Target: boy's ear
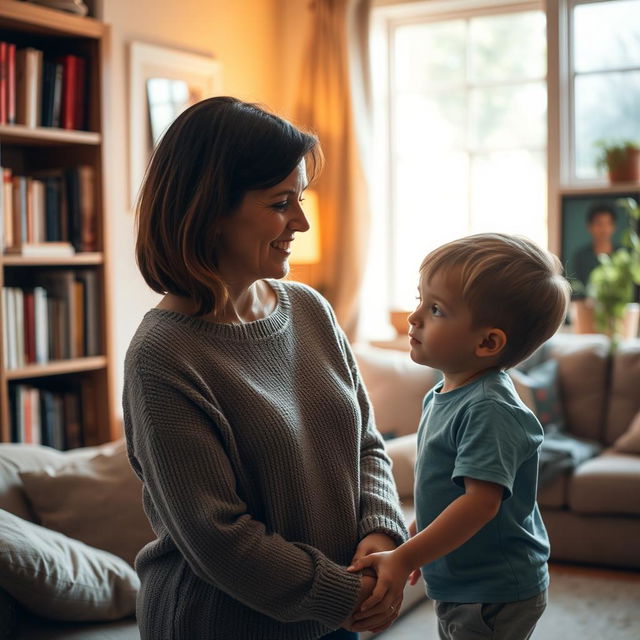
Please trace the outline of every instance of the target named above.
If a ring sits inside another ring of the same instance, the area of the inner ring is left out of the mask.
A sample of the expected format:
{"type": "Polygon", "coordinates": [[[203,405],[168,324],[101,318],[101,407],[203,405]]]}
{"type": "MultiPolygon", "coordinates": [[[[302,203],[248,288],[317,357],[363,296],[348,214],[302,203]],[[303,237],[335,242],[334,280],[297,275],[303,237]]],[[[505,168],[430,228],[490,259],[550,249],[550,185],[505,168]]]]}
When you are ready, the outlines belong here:
{"type": "Polygon", "coordinates": [[[505,332],[498,328],[493,327],[485,330],[481,337],[481,342],[476,346],[475,355],[478,357],[492,357],[496,356],[503,351],[507,343],[507,337],[505,332]]]}

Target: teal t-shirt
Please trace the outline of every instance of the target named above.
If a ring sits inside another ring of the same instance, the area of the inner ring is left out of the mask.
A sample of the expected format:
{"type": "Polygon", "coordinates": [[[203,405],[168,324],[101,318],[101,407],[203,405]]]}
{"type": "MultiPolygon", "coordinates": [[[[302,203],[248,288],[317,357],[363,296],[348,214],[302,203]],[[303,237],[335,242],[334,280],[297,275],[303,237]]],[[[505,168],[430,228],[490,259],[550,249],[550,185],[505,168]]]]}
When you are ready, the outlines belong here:
{"type": "Polygon", "coordinates": [[[418,435],[415,487],[417,528],[419,532],[430,524],[448,505],[464,493],[464,476],[504,486],[503,500],[497,515],[469,540],[454,551],[422,567],[429,598],[449,602],[508,602],[529,599],[548,587],[549,542],[536,501],[539,450],[543,439],[543,430],[536,417],[520,400],[508,375],[502,371],[490,371],[471,383],[447,393],[440,393],[442,381],[426,394],[418,435]]]}

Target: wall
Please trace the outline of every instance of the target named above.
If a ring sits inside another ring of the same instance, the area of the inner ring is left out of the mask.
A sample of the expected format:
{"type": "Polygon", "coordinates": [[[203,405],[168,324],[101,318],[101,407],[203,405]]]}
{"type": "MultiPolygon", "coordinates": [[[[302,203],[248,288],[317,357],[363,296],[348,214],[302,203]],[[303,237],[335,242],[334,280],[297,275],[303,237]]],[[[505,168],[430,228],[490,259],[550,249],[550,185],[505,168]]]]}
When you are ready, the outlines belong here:
{"type": "Polygon", "coordinates": [[[211,54],[222,63],[223,93],[268,105],[278,111],[283,105],[281,89],[286,78],[278,71],[283,50],[279,46],[284,32],[277,19],[288,3],[281,0],[186,0],[167,2],[152,0],[104,0],[101,19],[112,26],[105,79],[104,127],[105,133],[105,203],[109,224],[109,242],[112,268],[110,273],[111,331],[115,359],[114,402],[117,415],[121,415],[122,369],[127,346],[144,313],[156,304],[159,297],[150,290],[140,276],[135,263],[133,218],[128,199],[128,42],[135,41],[178,48],[196,53],[211,54]]]}

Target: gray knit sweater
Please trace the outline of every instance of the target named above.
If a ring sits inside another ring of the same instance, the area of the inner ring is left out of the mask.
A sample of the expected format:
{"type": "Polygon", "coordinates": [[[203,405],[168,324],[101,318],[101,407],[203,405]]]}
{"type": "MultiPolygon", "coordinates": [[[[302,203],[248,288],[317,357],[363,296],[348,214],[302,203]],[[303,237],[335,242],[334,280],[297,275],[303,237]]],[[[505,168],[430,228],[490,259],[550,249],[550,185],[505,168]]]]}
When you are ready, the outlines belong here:
{"type": "Polygon", "coordinates": [[[144,483],[143,505],[158,538],[142,550],[135,561],[142,585],[138,600],[138,620],[143,640],[314,640],[338,627],[354,608],[361,578],[346,571],[359,540],[373,531],[385,532],[400,542],[407,537],[383,443],[372,421],[370,405],[348,344],[325,300],[305,285],[269,280],[278,297],[277,307],[269,317],[246,324],[216,324],[171,311],[154,309],[147,313],[130,345],[125,364],[124,421],[130,462],[144,483]]]}

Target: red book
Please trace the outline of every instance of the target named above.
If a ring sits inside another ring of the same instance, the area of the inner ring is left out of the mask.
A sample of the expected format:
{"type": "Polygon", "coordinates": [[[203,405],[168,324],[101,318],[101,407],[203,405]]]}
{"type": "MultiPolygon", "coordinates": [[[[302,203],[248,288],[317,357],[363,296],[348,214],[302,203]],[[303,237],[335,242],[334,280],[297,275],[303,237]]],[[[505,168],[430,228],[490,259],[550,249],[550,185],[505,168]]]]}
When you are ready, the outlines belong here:
{"type": "Polygon", "coordinates": [[[24,302],[24,319],[25,341],[25,357],[27,363],[31,364],[36,362],[36,353],[35,318],[35,302],[33,290],[25,290],[23,298],[24,302]]]}
{"type": "Polygon", "coordinates": [[[7,46],[7,120],[9,124],[16,124],[16,72],[15,67],[16,45],[9,42],[7,46]]]}
{"type": "Polygon", "coordinates": [[[76,129],[76,122],[78,78],[78,61],[81,59],[71,54],[66,54],[57,60],[63,65],[63,81],[62,94],[61,117],[61,127],[65,129],[76,129]]]}
{"type": "Polygon", "coordinates": [[[75,96],[74,109],[74,129],[83,130],[86,128],[86,93],[87,89],[86,76],[86,60],[83,58],[78,58],[77,61],[75,96]]]}
{"type": "Polygon", "coordinates": [[[0,125],[7,123],[7,43],[1,40],[0,45],[0,125]]]}

